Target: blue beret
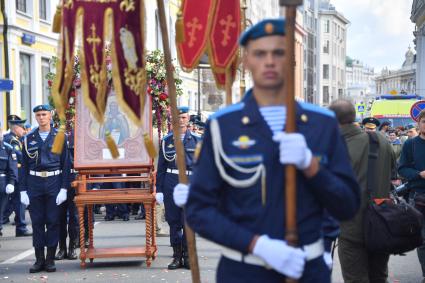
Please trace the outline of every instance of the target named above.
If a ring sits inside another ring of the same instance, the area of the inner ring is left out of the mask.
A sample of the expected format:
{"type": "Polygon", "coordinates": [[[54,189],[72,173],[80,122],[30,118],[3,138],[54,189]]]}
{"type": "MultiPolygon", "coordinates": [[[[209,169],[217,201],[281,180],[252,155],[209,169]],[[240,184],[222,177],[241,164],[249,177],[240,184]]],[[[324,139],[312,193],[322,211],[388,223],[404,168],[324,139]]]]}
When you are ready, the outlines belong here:
{"type": "Polygon", "coordinates": [[[249,41],[257,39],[262,37],[276,35],[280,35],[285,36],[285,18],[276,18],[274,19],[265,19],[252,26],[243,33],[240,37],[239,42],[241,46],[246,46],[249,41]]]}
{"type": "Polygon", "coordinates": [[[181,114],[188,113],[189,111],[189,107],[185,106],[180,106],[182,107],[178,107],[178,111],[180,115],[181,114]]]}
{"type": "Polygon", "coordinates": [[[32,128],[32,125],[28,122],[26,122],[24,126],[26,129],[31,128],[32,128]]]}
{"type": "Polygon", "coordinates": [[[413,124],[410,124],[406,126],[406,128],[407,130],[414,129],[417,127],[413,124]]]}
{"type": "Polygon", "coordinates": [[[13,114],[7,116],[7,120],[9,124],[17,125],[21,125],[21,124],[23,125],[26,121],[26,119],[22,119],[18,116],[13,114]]]}
{"type": "Polygon", "coordinates": [[[50,106],[51,105],[45,104],[41,104],[43,105],[39,105],[33,108],[33,112],[35,113],[39,111],[50,111],[52,110],[50,106]]]}

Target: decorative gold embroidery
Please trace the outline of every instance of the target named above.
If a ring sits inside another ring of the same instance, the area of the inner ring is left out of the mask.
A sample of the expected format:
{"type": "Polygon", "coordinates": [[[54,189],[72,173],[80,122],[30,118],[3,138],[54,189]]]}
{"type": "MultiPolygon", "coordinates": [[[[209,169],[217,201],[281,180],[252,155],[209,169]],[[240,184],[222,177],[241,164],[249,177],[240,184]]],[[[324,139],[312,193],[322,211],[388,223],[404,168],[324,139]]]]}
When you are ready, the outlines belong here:
{"type": "Polygon", "coordinates": [[[99,63],[98,65],[97,50],[97,45],[101,44],[101,38],[97,36],[96,31],[96,27],[93,23],[90,28],[91,32],[91,36],[86,39],[89,45],[92,45],[92,52],[94,60],[94,64],[90,65],[90,81],[94,86],[98,92],[99,94],[100,92],[102,87],[102,83],[103,79],[99,63]]]}
{"type": "Polygon", "coordinates": [[[193,47],[197,39],[196,34],[196,30],[202,30],[203,28],[203,26],[199,23],[199,19],[196,17],[194,17],[191,22],[187,23],[187,27],[191,29],[189,32],[189,41],[188,45],[189,47],[193,47]]]}
{"type": "Polygon", "coordinates": [[[134,0],[123,0],[120,4],[120,10],[123,11],[127,12],[134,11],[135,9],[135,4],[134,0]]]}
{"type": "Polygon", "coordinates": [[[67,9],[72,9],[73,5],[73,0],[65,0],[64,7],[67,9]]]}
{"type": "Polygon", "coordinates": [[[141,95],[143,92],[143,86],[146,80],[143,74],[143,68],[137,68],[137,64],[138,58],[134,36],[131,31],[126,28],[122,27],[120,30],[120,40],[124,54],[125,59],[128,67],[124,69],[125,84],[137,95],[141,95]]]}
{"type": "Polygon", "coordinates": [[[223,36],[223,40],[221,41],[221,45],[224,47],[228,45],[228,43],[231,38],[230,33],[230,29],[232,28],[236,28],[236,24],[234,20],[233,22],[233,16],[229,14],[230,15],[227,15],[226,19],[221,19],[219,23],[224,29],[222,30],[223,36]]]}

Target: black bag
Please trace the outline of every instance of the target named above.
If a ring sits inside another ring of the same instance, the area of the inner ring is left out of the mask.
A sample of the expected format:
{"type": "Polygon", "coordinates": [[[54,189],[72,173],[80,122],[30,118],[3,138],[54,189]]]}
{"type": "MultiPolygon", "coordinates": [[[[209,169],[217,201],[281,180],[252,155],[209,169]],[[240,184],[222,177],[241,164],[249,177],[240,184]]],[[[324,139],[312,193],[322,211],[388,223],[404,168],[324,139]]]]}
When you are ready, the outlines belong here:
{"type": "Polygon", "coordinates": [[[377,253],[394,254],[401,254],[412,250],[422,245],[423,240],[421,234],[423,223],[423,215],[413,207],[407,203],[398,199],[388,199],[378,204],[372,199],[372,195],[373,181],[375,176],[374,172],[376,167],[376,161],[378,157],[379,142],[376,133],[368,133],[370,146],[369,155],[368,167],[367,190],[369,198],[369,203],[364,216],[364,228],[365,244],[368,251],[377,253]]]}
{"type": "Polygon", "coordinates": [[[419,211],[424,215],[425,215],[425,195],[421,194],[419,194],[414,196],[414,204],[415,208],[419,211]]]}

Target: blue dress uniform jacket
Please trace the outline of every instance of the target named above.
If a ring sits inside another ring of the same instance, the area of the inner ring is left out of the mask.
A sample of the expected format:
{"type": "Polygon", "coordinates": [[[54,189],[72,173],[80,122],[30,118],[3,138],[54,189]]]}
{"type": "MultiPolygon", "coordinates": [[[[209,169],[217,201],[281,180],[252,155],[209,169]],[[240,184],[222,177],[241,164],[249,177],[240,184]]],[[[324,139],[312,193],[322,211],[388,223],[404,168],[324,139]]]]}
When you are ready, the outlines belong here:
{"type": "Polygon", "coordinates": [[[20,191],[27,191],[30,201],[29,211],[32,220],[33,234],[33,245],[36,249],[46,247],[51,248],[56,247],[59,240],[59,218],[60,212],[59,208],[56,204],[56,198],[61,188],[67,189],[69,186],[70,163],[69,165],[67,138],[65,138],[63,150],[61,154],[55,154],[51,152],[54,140],[57,132],[53,127],[44,142],[39,133],[39,129],[36,128],[24,137],[23,147],[22,178],[22,182],[20,182],[20,191]],[[58,172],[60,169],[61,173],[51,176],[36,176],[33,172],[58,172]]]}
{"type": "MultiPolygon", "coordinates": [[[[248,93],[244,101],[226,108],[213,115],[208,122],[199,158],[195,167],[191,182],[189,198],[186,207],[186,215],[189,225],[202,236],[229,248],[246,254],[250,244],[255,235],[267,234],[270,238],[285,239],[285,220],[284,167],[279,161],[279,145],[272,140],[272,132],[259,111],[259,107],[252,93],[248,93]],[[255,173],[248,174],[235,169],[235,165],[245,168],[261,165],[265,167],[265,195],[262,189],[261,176],[253,185],[246,187],[236,187],[237,183],[231,186],[223,176],[245,181],[255,173]],[[212,124],[219,126],[219,135],[212,136],[212,124]],[[221,140],[223,155],[213,150],[213,143],[216,149],[221,140]]],[[[359,187],[351,167],[346,146],[341,137],[337,123],[332,112],[310,104],[302,104],[296,103],[296,117],[297,131],[304,135],[308,146],[312,152],[320,161],[320,170],[312,179],[305,178],[302,172],[297,171],[297,227],[300,246],[313,243],[323,236],[323,225],[325,209],[338,220],[347,220],[354,216],[359,207],[359,187]]],[[[230,282],[256,282],[259,274],[271,282],[281,282],[282,277],[276,272],[255,266],[236,262],[233,271],[231,267],[226,267],[231,260],[224,258],[225,265],[219,265],[217,281],[230,282]],[[235,272],[241,264],[247,272],[233,277],[226,277],[225,272],[235,272]]],[[[330,275],[321,257],[307,263],[301,282],[330,282],[330,275]]]]}
{"type": "MultiPolygon", "coordinates": [[[[186,244],[184,231],[182,231],[184,222],[182,209],[176,206],[173,200],[173,192],[174,188],[178,183],[178,174],[176,162],[176,149],[175,151],[173,132],[163,138],[160,148],[158,163],[156,189],[157,193],[164,193],[165,216],[166,220],[170,227],[170,242],[172,246],[183,245],[183,248],[186,248],[186,244]]],[[[193,157],[196,147],[196,146],[200,139],[201,138],[187,129],[183,141],[187,171],[191,173],[193,166],[193,157]]]]}
{"type": "Polygon", "coordinates": [[[2,230],[2,226],[4,213],[8,202],[9,195],[7,195],[5,189],[8,184],[14,185],[14,187],[16,183],[17,169],[17,160],[16,153],[13,152],[12,146],[4,142],[0,141],[0,231],[2,230]]]}

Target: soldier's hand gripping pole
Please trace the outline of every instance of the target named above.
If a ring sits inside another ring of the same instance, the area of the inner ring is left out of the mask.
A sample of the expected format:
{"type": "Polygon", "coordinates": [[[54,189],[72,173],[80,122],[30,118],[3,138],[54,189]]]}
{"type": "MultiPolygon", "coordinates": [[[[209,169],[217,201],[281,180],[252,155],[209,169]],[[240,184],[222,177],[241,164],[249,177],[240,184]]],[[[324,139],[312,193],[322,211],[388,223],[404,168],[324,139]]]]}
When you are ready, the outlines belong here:
{"type": "MultiPolygon", "coordinates": [[[[167,76],[167,80],[172,117],[172,125],[175,132],[179,127],[178,113],[176,99],[176,90],[173,67],[172,65],[171,56],[165,12],[164,4],[163,0],[157,0],[158,9],[160,25],[162,37],[167,76]]],[[[192,229],[185,222],[185,231],[188,248],[190,267],[192,275],[192,283],[201,283],[196,248],[195,235],[192,229]]],[[[185,155],[182,142],[179,134],[174,134],[174,142],[176,150],[176,161],[179,172],[179,183],[188,184],[188,179],[186,173],[185,155]]]]}
{"type": "MultiPolygon", "coordinates": [[[[286,125],[286,133],[292,133],[296,131],[295,114],[295,94],[294,90],[295,58],[295,34],[296,12],[297,6],[302,5],[304,0],[280,0],[279,5],[286,8],[285,18],[286,22],[285,30],[286,36],[286,58],[287,62],[284,66],[285,100],[287,110],[286,125]]],[[[298,240],[296,222],[296,169],[294,165],[287,165],[285,168],[285,199],[286,205],[285,218],[285,232],[286,230],[285,238],[288,244],[292,246],[296,245],[298,240]]],[[[286,282],[296,282],[296,280],[291,279],[287,279],[286,282]]]]}

